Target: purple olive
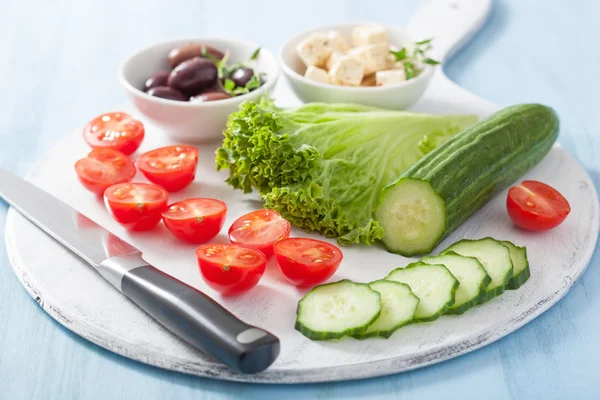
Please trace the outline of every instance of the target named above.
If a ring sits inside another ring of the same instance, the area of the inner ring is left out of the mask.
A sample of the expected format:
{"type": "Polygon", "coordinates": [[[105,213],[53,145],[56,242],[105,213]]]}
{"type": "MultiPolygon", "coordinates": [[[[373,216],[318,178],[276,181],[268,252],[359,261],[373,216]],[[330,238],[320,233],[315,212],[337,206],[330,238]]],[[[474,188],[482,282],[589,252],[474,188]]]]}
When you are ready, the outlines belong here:
{"type": "Polygon", "coordinates": [[[225,93],[225,92],[221,85],[218,84],[218,82],[213,85],[213,86],[203,89],[201,93],[198,94],[200,94],[212,92],[216,92],[225,93]]]}
{"type": "Polygon", "coordinates": [[[180,64],[185,61],[189,60],[196,57],[203,57],[203,48],[205,48],[208,55],[219,60],[223,59],[224,53],[211,46],[200,44],[195,44],[191,44],[185,45],[178,48],[174,49],[169,53],[168,58],[170,64],[172,68],[176,68],[180,64]]]}
{"type": "Polygon", "coordinates": [[[167,86],[167,82],[170,72],[168,71],[162,71],[153,75],[149,78],[146,81],[144,85],[144,91],[147,91],[155,87],[162,86],[167,86]]]}
{"type": "Polygon", "coordinates": [[[205,102],[221,100],[228,99],[232,97],[228,94],[223,92],[213,91],[211,92],[204,92],[195,96],[194,96],[189,100],[192,102],[205,102]]]}
{"type": "Polygon", "coordinates": [[[212,86],[216,84],[218,77],[218,70],[215,64],[209,60],[197,57],[179,64],[170,74],[168,80],[168,86],[191,96],[195,95],[204,89],[212,86]]]}
{"type": "Polygon", "coordinates": [[[243,67],[237,69],[231,73],[230,78],[235,84],[238,87],[245,87],[246,85],[254,75],[253,69],[247,67],[243,67]]]}
{"type": "Polygon", "coordinates": [[[161,98],[178,101],[188,101],[188,97],[176,90],[170,87],[164,86],[152,87],[147,93],[150,95],[161,98]]]}

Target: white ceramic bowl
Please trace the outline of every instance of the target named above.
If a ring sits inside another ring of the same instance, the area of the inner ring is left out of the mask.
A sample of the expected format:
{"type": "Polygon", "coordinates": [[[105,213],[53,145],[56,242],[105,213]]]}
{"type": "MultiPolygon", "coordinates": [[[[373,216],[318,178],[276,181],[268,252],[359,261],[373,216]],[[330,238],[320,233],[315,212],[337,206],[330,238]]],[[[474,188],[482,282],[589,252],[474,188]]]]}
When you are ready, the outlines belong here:
{"type": "MultiPolygon", "coordinates": [[[[285,43],[280,50],[279,58],[283,71],[297,96],[304,102],[325,102],[329,103],[344,102],[359,103],[389,109],[405,109],[417,102],[424,92],[432,78],[435,67],[426,64],[422,73],[417,77],[404,82],[380,87],[349,87],[324,84],[312,81],[303,76],[306,67],[297,54],[296,45],[314,32],[326,32],[332,30],[337,30],[350,42],[351,32],[353,27],[373,22],[358,22],[355,23],[332,25],[315,28],[297,35],[285,43]]],[[[400,48],[409,43],[413,43],[412,38],[404,30],[382,24],[386,27],[391,45],[400,48]]]]}
{"type": "Polygon", "coordinates": [[[266,83],[251,93],[229,99],[203,103],[185,102],[176,101],[150,96],[142,91],[144,83],[151,75],[163,70],[171,70],[167,58],[169,52],[173,49],[189,43],[201,43],[212,46],[222,51],[230,50],[230,62],[246,62],[259,45],[247,41],[212,38],[197,38],[171,41],[151,46],[136,53],[123,64],[119,74],[119,78],[134,106],[154,125],[164,130],[166,134],[177,140],[185,142],[206,142],[220,140],[226,124],[227,116],[238,109],[239,104],[247,100],[256,100],[262,95],[272,91],[278,78],[279,68],[275,56],[267,50],[262,49],[257,60],[256,70],[267,75],[266,83]]]}

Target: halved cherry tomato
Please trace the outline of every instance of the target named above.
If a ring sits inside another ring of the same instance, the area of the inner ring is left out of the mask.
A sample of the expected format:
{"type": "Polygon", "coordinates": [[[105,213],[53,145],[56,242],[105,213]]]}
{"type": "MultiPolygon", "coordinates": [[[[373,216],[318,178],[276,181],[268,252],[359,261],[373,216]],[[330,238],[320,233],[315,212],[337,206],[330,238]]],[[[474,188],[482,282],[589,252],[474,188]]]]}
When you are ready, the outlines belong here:
{"type": "Polygon", "coordinates": [[[289,222],[282,218],[280,214],[272,210],[262,209],[244,215],[236,220],[230,228],[228,233],[231,242],[253,247],[263,252],[267,258],[273,254],[273,244],[282,239],[289,237],[291,227],[289,222]]]}
{"type": "Polygon", "coordinates": [[[149,180],[161,186],[171,192],[180,190],[186,187],[194,180],[198,158],[198,151],[195,147],[183,145],[175,145],[160,148],[147,152],[141,155],[137,162],[138,167],[149,180]]]}
{"type": "Polygon", "coordinates": [[[248,290],[256,285],[264,273],[266,266],[267,259],[263,253],[255,249],[248,247],[235,244],[205,244],[197,248],[196,253],[197,259],[201,273],[209,286],[224,295],[234,295],[248,290]]]}
{"type": "Polygon", "coordinates": [[[551,229],[562,223],[570,212],[570,206],[567,200],[555,189],[543,183],[537,181],[527,180],[518,185],[510,188],[507,197],[507,210],[510,217],[517,226],[530,231],[539,231],[551,229]]]}
{"type": "Polygon", "coordinates": [[[84,138],[88,145],[94,148],[109,148],[120,151],[127,155],[131,154],[138,149],[144,137],[145,131],[143,124],[139,121],[134,119],[128,114],[120,112],[111,112],[99,116],[95,118],[87,124],[83,131],[84,138]]]}
{"type": "Polygon", "coordinates": [[[106,148],[108,149],[94,149],[86,157],[81,159],[76,162],[75,167],[79,180],[86,189],[96,194],[103,194],[108,187],[118,183],[128,182],[135,176],[136,172],[135,166],[131,160],[121,152],[106,148]]]}
{"type": "Polygon", "coordinates": [[[312,286],[323,282],[332,276],[337,270],[343,258],[343,254],[339,248],[327,242],[306,238],[289,238],[276,242],[274,246],[275,259],[281,271],[288,281],[297,286],[312,286]]]}
{"type": "Polygon", "coordinates": [[[152,229],[161,219],[161,213],[167,208],[168,194],[163,188],[155,185],[140,183],[121,183],[109,187],[104,193],[104,200],[107,208],[113,216],[115,220],[132,230],[145,230],[152,229]]]}
{"type": "Polygon", "coordinates": [[[167,210],[163,211],[162,216],[165,225],[174,236],[181,240],[193,243],[203,243],[215,237],[220,231],[225,221],[227,206],[223,201],[211,198],[192,198],[175,203],[169,206],[167,210]]]}

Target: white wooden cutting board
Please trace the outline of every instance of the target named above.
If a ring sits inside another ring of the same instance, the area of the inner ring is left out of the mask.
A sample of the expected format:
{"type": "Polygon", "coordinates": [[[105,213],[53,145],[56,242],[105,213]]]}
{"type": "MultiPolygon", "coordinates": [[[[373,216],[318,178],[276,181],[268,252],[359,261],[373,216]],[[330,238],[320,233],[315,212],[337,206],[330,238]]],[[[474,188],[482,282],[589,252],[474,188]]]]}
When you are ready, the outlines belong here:
{"type": "MultiPolygon", "coordinates": [[[[519,328],[549,308],[566,294],[583,273],[592,255],[598,235],[598,199],[590,178],[577,161],[557,145],[543,161],[523,178],[544,181],[559,190],[571,202],[572,212],[560,228],[544,233],[527,233],[514,228],[505,212],[506,190],[496,197],[440,245],[438,250],[459,239],[491,236],[527,246],[532,277],[520,290],[510,291],[460,316],[443,316],[437,321],[404,327],[390,338],[359,341],[350,339],[328,342],[312,342],[293,329],[296,304],[305,292],[287,284],[271,261],[260,284],[249,292],[234,298],[222,298],[205,285],[195,264],[194,246],[176,241],[162,225],[150,232],[129,234],[110,218],[101,202],[81,187],[74,174],[73,163],[89,151],[78,130],[55,147],[29,172],[28,179],[143,251],[147,262],[208,294],[244,320],[272,331],[282,340],[281,355],[267,371],[254,375],[239,375],[174,337],[114,289],[83,262],[11,209],[7,218],[6,237],[8,252],[15,272],[26,289],[51,316],[72,331],[111,351],[148,364],[196,375],[232,380],[273,383],[317,382],[362,378],[395,373],[439,362],[468,352],[490,343],[519,328]]],[[[421,10],[409,27],[417,38],[432,35],[443,39],[438,42],[438,55],[443,59],[482,24],[489,9],[489,1],[456,0],[439,2],[432,8],[421,10]],[[452,27],[443,21],[454,17],[452,27]]],[[[172,201],[193,197],[218,197],[229,204],[227,227],[242,214],[262,206],[257,197],[234,191],[222,182],[226,174],[214,172],[214,144],[200,147],[200,163],[196,181],[186,190],[171,196],[172,201]]],[[[497,107],[457,87],[439,71],[416,110],[440,113],[475,113],[482,116],[492,113],[497,107]]],[[[366,282],[382,278],[393,268],[406,265],[412,260],[386,252],[380,246],[343,248],[345,259],[333,280],[345,278],[366,282]]],[[[147,125],[147,137],[140,151],[170,144],[157,129],[147,125]]],[[[279,82],[275,95],[280,105],[299,104],[285,82],[279,82]]],[[[222,232],[215,240],[227,242],[226,235],[222,232]]],[[[292,235],[307,235],[294,229],[292,235]]]]}

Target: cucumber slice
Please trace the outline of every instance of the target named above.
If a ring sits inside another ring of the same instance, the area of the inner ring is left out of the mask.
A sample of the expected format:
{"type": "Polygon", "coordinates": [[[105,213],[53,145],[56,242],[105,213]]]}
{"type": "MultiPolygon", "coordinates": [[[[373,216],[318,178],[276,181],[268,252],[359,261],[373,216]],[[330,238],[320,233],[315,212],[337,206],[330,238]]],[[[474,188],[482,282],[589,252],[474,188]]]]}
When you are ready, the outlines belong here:
{"type": "Polygon", "coordinates": [[[485,293],[487,288],[491,281],[490,277],[477,258],[462,256],[456,253],[450,251],[442,255],[425,257],[419,261],[429,264],[435,264],[444,265],[454,276],[459,281],[459,285],[455,295],[455,301],[445,314],[461,314],[478,304],[485,293]]]}
{"type": "Polygon", "coordinates": [[[406,178],[399,181],[392,187],[387,187],[376,209],[375,217],[383,229],[383,241],[389,251],[405,255],[428,253],[440,239],[446,230],[446,219],[445,202],[435,191],[429,182],[422,180],[406,178]]]}
{"type": "Polygon", "coordinates": [[[471,257],[477,258],[483,266],[488,274],[492,279],[490,284],[486,287],[486,292],[479,302],[483,303],[503,293],[506,286],[512,277],[513,268],[508,248],[494,239],[489,237],[477,240],[462,240],[450,246],[442,254],[452,251],[461,255],[471,257]]]}
{"type": "Polygon", "coordinates": [[[530,270],[527,255],[526,247],[519,247],[509,241],[499,241],[509,249],[511,260],[513,264],[513,274],[511,279],[506,286],[506,290],[516,290],[528,280],[530,276],[530,270]]]}
{"type": "Polygon", "coordinates": [[[455,298],[455,293],[458,287],[459,283],[456,279],[446,267],[442,265],[431,265],[424,263],[419,262],[410,264],[404,268],[398,268],[393,271],[384,279],[408,284],[412,291],[420,299],[414,318],[414,322],[421,322],[432,321],[436,319],[445,312],[454,304],[455,298]]]}
{"type": "Polygon", "coordinates": [[[368,328],[364,333],[353,336],[358,339],[363,339],[371,337],[379,337],[388,338],[398,329],[412,321],[416,311],[419,301],[418,297],[413,294],[409,286],[405,284],[397,282],[385,280],[380,280],[369,283],[370,287],[380,293],[382,302],[382,309],[378,318],[368,328]]]}
{"type": "Polygon", "coordinates": [[[353,282],[349,280],[342,280],[337,282],[316,286],[301,299],[298,304],[295,328],[308,338],[315,340],[337,339],[349,335],[357,335],[365,331],[378,317],[382,308],[381,295],[367,284],[353,282]]]}

